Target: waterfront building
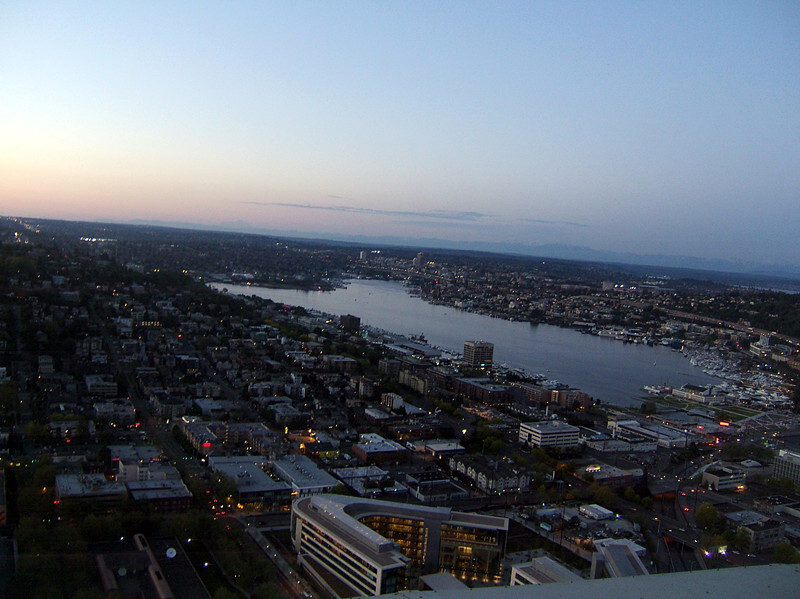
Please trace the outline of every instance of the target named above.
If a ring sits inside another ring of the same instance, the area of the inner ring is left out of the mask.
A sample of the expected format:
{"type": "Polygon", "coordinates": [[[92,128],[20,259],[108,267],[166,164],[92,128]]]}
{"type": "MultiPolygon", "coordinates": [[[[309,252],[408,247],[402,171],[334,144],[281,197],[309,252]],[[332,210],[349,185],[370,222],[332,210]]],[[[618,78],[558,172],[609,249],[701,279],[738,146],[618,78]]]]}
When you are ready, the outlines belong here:
{"type": "Polygon", "coordinates": [[[685,430],[681,431],[675,428],[653,423],[646,426],[635,420],[618,420],[612,417],[607,425],[614,438],[632,441],[636,441],[644,439],[657,442],[657,446],[671,448],[688,447],[689,433],[685,430]]]}
{"type": "Polygon", "coordinates": [[[463,356],[464,354],[464,361],[469,368],[480,369],[486,369],[491,368],[493,361],[493,356],[494,344],[489,342],[481,341],[466,341],[464,344],[463,356]]]}
{"type": "Polygon", "coordinates": [[[552,447],[560,449],[570,449],[578,446],[580,429],[560,421],[544,421],[536,422],[520,423],[519,434],[519,443],[526,446],[541,448],[552,447]]]}
{"type": "Polygon", "coordinates": [[[445,571],[458,578],[475,582],[498,583],[501,579],[501,560],[504,555],[508,530],[508,518],[454,512],[449,508],[431,507],[342,496],[322,494],[296,500],[292,506],[292,537],[300,566],[317,584],[339,597],[371,596],[415,587],[421,575],[445,571]]]}
{"type": "Polygon", "coordinates": [[[774,471],[773,476],[776,478],[790,479],[795,484],[800,484],[800,453],[789,450],[781,449],[778,453],[774,460],[774,471]]]}
{"type": "Polygon", "coordinates": [[[348,331],[355,332],[359,331],[360,325],[360,317],[349,314],[344,315],[340,316],[340,324],[342,328],[348,331]]]}

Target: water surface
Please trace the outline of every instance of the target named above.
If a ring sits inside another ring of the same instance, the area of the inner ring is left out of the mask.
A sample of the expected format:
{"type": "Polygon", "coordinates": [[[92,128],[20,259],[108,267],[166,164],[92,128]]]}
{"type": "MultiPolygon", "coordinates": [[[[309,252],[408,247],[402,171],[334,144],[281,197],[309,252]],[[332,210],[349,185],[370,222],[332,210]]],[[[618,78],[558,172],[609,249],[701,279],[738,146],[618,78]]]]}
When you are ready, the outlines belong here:
{"type": "Polygon", "coordinates": [[[644,385],[666,384],[677,387],[687,383],[706,384],[718,381],[692,365],[681,353],[662,346],[648,347],[580,333],[574,330],[548,325],[533,326],[525,322],[514,322],[462,311],[449,307],[430,304],[419,297],[411,296],[400,283],[374,280],[354,280],[349,282],[347,288],[324,292],[214,284],[215,288],[226,288],[232,294],[253,295],[286,304],[338,315],[351,314],[358,316],[363,324],[402,334],[413,335],[423,334],[432,345],[460,353],[466,340],[486,340],[495,344],[495,362],[541,374],[579,389],[604,402],[625,405],[638,404],[644,385]]]}

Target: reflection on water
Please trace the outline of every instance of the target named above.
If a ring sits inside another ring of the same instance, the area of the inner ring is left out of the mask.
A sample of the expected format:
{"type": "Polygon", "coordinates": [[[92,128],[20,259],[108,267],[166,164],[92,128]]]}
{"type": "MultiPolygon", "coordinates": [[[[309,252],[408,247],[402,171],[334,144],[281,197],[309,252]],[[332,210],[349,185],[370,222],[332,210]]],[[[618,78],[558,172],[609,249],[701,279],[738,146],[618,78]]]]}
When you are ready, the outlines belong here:
{"type": "Polygon", "coordinates": [[[328,292],[275,289],[230,285],[213,285],[218,288],[227,288],[230,293],[256,296],[332,314],[352,314],[360,317],[363,324],[398,333],[410,335],[424,334],[430,344],[461,353],[465,340],[485,340],[495,343],[495,362],[541,374],[580,389],[604,402],[629,405],[638,403],[644,385],[665,384],[678,387],[686,383],[705,384],[716,380],[691,365],[681,353],[662,347],[628,344],[549,325],[532,326],[525,322],[513,322],[461,311],[450,307],[433,305],[408,294],[400,283],[368,280],[353,280],[346,288],[328,292]]]}

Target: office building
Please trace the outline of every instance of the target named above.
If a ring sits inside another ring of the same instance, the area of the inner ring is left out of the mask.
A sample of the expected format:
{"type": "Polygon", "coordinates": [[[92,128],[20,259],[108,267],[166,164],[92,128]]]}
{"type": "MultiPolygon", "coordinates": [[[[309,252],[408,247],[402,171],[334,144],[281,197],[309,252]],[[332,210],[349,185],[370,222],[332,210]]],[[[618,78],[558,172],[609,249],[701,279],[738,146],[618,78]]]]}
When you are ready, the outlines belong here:
{"type": "Polygon", "coordinates": [[[738,469],[730,467],[714,467],[703,471],[701,484],[716,491],[739,490],[743,488],[745,481],[745,476],[744,472],[738,469]]]}
{"type": "Polygon", "coordinates": [[[543,421],[539,422],[520,423],[519,434],[519,443],[523,445],[531,447],[544,448],[550,447],[560,449],[570,449],[579,446],[579,428],[560,421],[543,421]]]}
{"type": "Polygon", "coordinates": [[[408,588],[415,588],[420,576],[432,573],[446,571],[458,578],[472,582],[497,583],[501,581],[501,560],[504,555],[508,530],[507,518],[455,512],[449,508],[421,506],[336,495],[321,494],[296,500],[292,507],[292,533],[299,564],[316,583],[331,593],[343,597],[389,593],[408,588]]]}
{"type": "Polygon", "coordinates": [[[466,341],[464,344],[464,361],[468,367],[476,369],[486,369],[491,368],[493,361],[493,356],[494,344],[489,342],[481,341],[466,341]]]}
{"type": "Polygon", "coordinates": [[[790,479],[795,484],[800,484],[800,453],[781,449],[778,453],[774,460],[774,470],[773,477],[780,479],[790,479]]]}

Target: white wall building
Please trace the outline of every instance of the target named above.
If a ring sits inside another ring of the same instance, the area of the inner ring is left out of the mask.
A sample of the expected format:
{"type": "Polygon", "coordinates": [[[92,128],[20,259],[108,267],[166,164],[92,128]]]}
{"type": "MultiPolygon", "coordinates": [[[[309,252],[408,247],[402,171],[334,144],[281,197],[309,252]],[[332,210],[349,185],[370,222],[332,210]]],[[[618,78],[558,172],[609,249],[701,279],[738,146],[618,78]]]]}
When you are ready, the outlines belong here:
{"type": "Polygon", "coordinates": [[[539,422],[520,423],[519,434],[519,440],[520,444],[528,446],[541,448],[552,447],[562,449],[576,448],[579,444],[579,428],[572,426],[560,421],[543,421],[539,422]]]}

